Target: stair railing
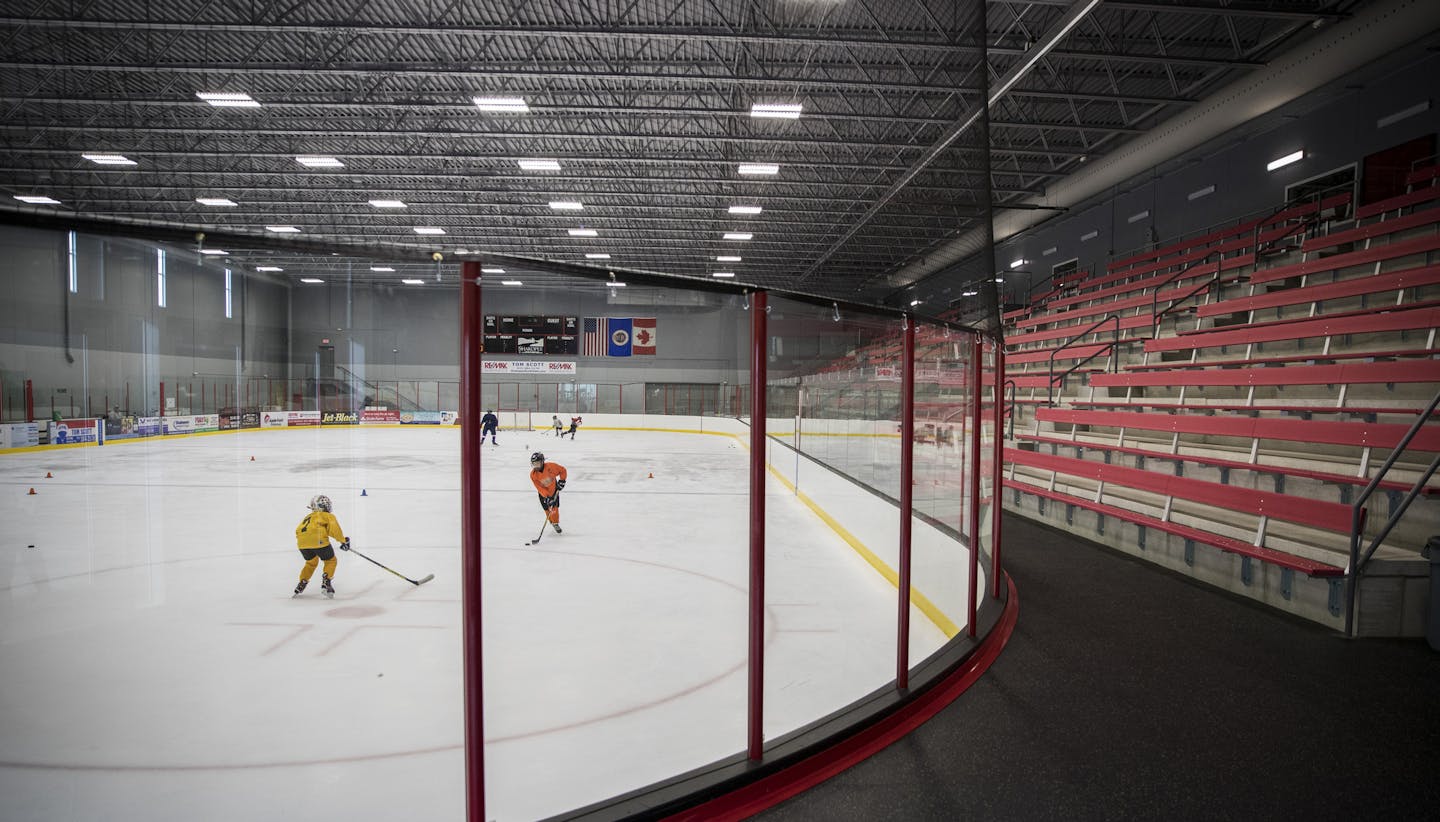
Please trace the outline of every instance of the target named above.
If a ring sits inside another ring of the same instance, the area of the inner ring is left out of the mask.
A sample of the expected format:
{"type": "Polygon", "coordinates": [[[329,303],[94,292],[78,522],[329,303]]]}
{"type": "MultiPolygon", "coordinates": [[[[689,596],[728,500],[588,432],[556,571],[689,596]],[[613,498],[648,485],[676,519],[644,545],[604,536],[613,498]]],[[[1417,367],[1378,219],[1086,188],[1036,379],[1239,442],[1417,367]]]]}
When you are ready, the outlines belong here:
{"type": "Polygon", "coordinates": [[[1362,554],[1361,547],[1364,526],[1368,512],[1365,506],[1370,497],[1422,427],[1428,424],[1440,403],[1440,391],[1439,390],[1394,449],[1387,460],[1352,504],[1349,565],[1347,578],[1345,634],[1354,637],[1355,608],[1360,580],[1366,566],[1385,539],[1402,518],[1410,505],[1440,468],[1440,452],[1433,460],[1392,513],[1388,520],[1362,554]]]}

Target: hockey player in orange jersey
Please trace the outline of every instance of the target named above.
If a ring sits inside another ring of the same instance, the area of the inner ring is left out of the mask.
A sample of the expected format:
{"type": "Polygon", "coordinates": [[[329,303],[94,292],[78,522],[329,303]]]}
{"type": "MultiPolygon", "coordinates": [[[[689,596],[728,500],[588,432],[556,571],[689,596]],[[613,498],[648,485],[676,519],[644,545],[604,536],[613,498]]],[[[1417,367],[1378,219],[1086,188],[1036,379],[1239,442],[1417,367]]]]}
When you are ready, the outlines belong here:
{"type": "Polygon", "coordinates": [[[556,462],[546,462],[544,453],[536,452],[531,455],[532,470],[530,477],[539,495],[540,504],[545,512],[548,520],[556,533],[561,533],[559,503],[559,491],[565,487],[567,480],[567,470],[556,462]]]}
{"type": "Polygon", "coordinates": [[[332,584],[337,562],[331,543],[332,538],[341,543],[342,550],[349,550],[349,540],[345,537],[337,518],[333,515],[331,500],[326,495],[316,495],[309,503],[310,513],[297,525],[295,533],[298,549],[306,561],[300,572],[299,582],[292,596],[299,596],[305,589],[318,563],[323,560],[324,565],[321,588],[325,597],[332,599],[335,593],[332,584]]]}

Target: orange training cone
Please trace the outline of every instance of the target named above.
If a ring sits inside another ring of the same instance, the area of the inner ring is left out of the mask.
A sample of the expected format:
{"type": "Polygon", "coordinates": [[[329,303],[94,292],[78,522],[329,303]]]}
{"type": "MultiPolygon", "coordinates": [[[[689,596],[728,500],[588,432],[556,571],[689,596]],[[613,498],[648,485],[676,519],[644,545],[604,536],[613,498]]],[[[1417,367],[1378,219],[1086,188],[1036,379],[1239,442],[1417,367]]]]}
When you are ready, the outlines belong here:
{"type": "Polygon", "coordinates": [[[255,461],[255,457],[253,455],[250,457],[250,461],[255,461]]]}
{"type": "Polygon", "coordinates": [[[32,486],[29,490],[28,495],[36,495],[36,491],[32,486]]]}
{"type": "Polygon", "coordinates": [[[654,477],[653,472],[650,472],[647,478],[653,479],[654,477]]]}
{"type": "Polygon", "coordinates": [[[47,471],[46,478],[53,478],[53,476],[51,472],[47,471]]]}

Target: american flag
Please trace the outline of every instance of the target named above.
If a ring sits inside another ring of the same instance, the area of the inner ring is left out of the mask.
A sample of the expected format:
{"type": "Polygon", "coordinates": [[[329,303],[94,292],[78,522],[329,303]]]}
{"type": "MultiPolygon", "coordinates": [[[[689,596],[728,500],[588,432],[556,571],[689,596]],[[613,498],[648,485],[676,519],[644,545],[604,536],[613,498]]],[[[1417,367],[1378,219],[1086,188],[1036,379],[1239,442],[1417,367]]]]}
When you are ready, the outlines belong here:
{"type": "Polygon", "coordinates": [[[584,319],[582,339],[582,356],[607,356],[609,335],[607,318],[596,318],[588,317],[584,319]]]}

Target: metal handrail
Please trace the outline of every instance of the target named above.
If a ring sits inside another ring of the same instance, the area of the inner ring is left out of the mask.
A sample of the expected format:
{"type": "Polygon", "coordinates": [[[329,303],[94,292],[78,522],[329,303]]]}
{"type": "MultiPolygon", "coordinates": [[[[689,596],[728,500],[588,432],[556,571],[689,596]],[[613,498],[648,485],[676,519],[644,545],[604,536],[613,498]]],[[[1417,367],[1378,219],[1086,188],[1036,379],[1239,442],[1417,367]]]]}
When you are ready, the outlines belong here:
{"type": "MultiPolygon", "coordinates": [[[[1112,351],[1120,344],[1120,317],[1113,312],[1106,315],[1083,331],[1070,338],[1067,342],[1052,351],[1049,358],[1047,393],[1047,406],[1054,404],[1054,390],[1057,380],[1061,383],[1073,372],[1101,354],[1112,351]],[[1114,339],[1103,348],[1071,366],[1057,378],[1055,374],[1055,359],[1057,354],[1089,335],[1102,325],[1113,320],[1115,324],[1114,339]]],[[[1114,357],[1112,357],[1111,370],[1115,371],[1114,357]]]]}
{"type": "Polygon", "coordinates": [[[1004,389],[1009,392],[1009,411],[1006,438],[1013,440],[1014,435],[1013,433],[1014,421],[1016,413],[1016,404],[1017,384],[1015,380],[1011,379],[1007,379],[1004,383],[1004,389]]]}
{"type": "Polygon", "coordinates": [[[1359,579],[1363,569],[1417,496],[1440,467],[1440,454],[1436,455],[1428,468],[1410,490],[1362,556],[1360,549],[1367,512],[1364,505],[1425,423],[1427,423],[1440,404],[1440,391],[1436,392],[1429,404],[1393,450],[1387,460],[1352,504],[1349,571],[1347,578],[1346,635],[1353,636],[1355,603],[1358,592],[1359,579]]]}
{"type": "Polygon", "coordinates": [[[1215,256],[1218,252],[1212,251],[1194,265],[1177,271],[1163,282],[1157,285],[1152,292],[1152,320],[1151,335],[1152,339],[1158,338],[1160,323],[1163,317],[1176,309],[1185,302],[1218,282],[1221,274],[1222,260],[1217,256],[1215,263],[1216,270],[1211,278],[1183,296],[1172,301],[1163,312],[1158,310],[1158,296],[1163,288],[1196,268],[1202,267],[1211,256],[1215,256]]]}

